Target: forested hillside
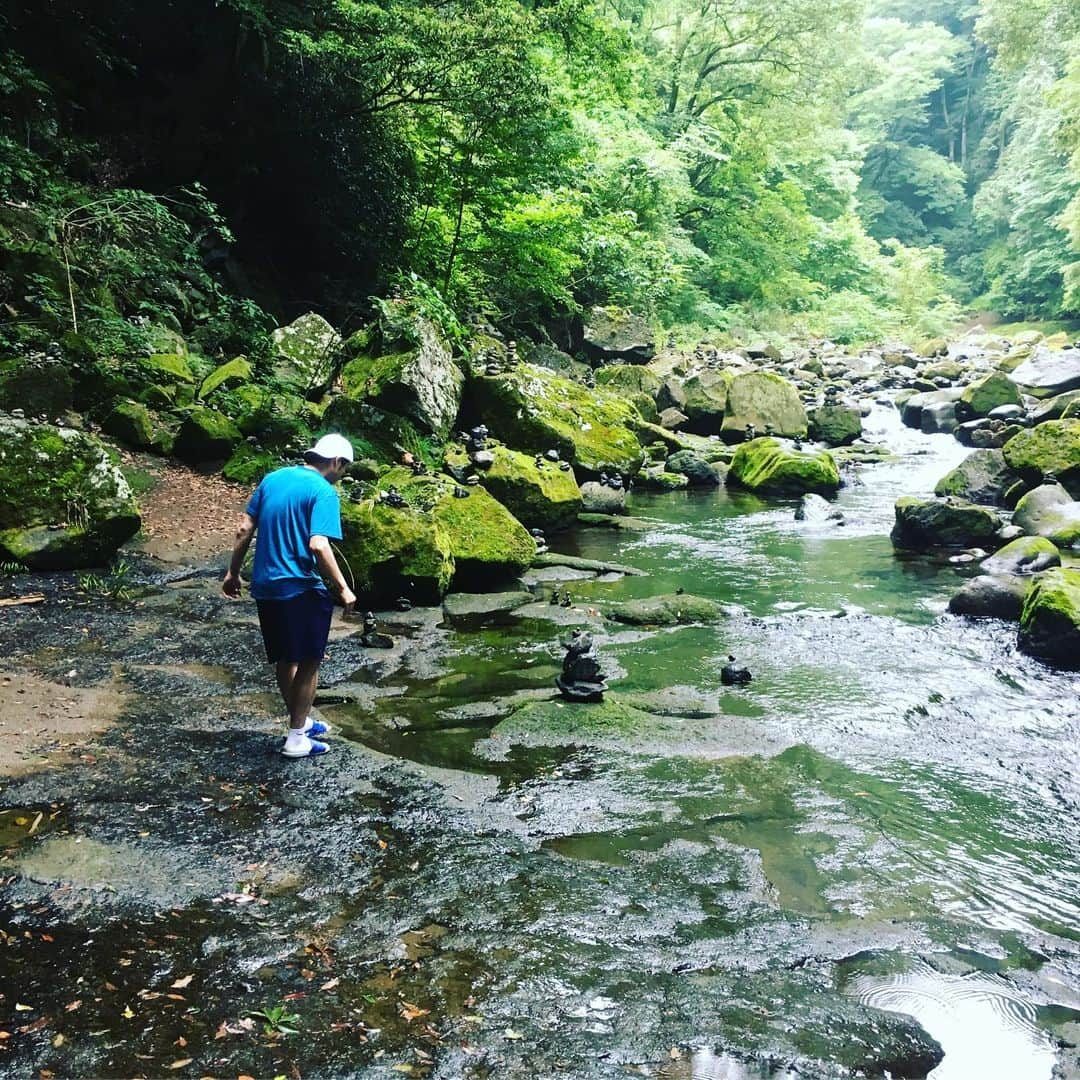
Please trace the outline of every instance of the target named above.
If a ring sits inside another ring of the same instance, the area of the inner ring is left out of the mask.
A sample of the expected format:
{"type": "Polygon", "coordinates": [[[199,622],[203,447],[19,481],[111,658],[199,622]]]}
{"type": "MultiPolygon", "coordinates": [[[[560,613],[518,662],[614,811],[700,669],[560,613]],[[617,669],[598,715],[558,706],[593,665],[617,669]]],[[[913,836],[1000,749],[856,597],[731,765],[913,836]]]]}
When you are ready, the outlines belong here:
{"type": "Polygon", "coordinates": [[[346,330],[359,324],[394,280],[414,274],[462,313],[477,311],[509,326],[550,329],[590,304],[625,306],[684,334],[806,330],[843,341],[940,332],[967,306],[1013,318],[1064,319],[1080,312],[1080,48],[1080,12],[1071,0],[983,0],[978,6],[927,0],[610,0],[290,3],[273,0],[6,2],[0,10],[0,237],[0,347],[21,354],[71,333],[73,346],[116,354],[146,346],[139,320],[172,322],[209,355],[258,354],[266,327],[314,307],[346,330]]]}

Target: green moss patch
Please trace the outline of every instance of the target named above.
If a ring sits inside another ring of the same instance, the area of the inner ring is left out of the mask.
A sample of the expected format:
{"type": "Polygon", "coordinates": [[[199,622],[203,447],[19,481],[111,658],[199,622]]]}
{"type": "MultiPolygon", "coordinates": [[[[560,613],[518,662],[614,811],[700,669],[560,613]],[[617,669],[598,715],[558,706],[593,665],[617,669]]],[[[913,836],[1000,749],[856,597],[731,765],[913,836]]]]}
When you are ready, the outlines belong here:
{"type": "Polygon", "coordinates": [[[826,494],[834,492],[840,487],[839,473],[834,459],[828,451],[813,452],[788,450],[775,439],[762,437],[740,445],[735,452],[727,478],[728,484],[763,493],[795,495],[811,492],[826,494]]]}
{"type": "Polygon", "coordinates": [[[1026,597],[1021,614],[1018,643],[1021,650],[1062,667],[1080,670],[1080,569],[1053,568],[1040,575],[1026,597]]]}

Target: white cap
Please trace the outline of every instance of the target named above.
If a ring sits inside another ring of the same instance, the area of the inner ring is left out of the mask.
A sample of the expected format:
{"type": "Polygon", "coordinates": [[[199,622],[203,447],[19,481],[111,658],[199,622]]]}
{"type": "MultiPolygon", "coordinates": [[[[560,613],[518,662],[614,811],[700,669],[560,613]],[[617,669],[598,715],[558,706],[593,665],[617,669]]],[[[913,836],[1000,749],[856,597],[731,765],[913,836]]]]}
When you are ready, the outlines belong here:
{"type": "Polygon", "coordinates": [[[353,449],[349,441],[339,434],[328,434],[321,437],[310,450],[306,451],[304,456],[313,455],[328,460],[343,458],[350,462],[354,461],[354,454],[353,449]]]}

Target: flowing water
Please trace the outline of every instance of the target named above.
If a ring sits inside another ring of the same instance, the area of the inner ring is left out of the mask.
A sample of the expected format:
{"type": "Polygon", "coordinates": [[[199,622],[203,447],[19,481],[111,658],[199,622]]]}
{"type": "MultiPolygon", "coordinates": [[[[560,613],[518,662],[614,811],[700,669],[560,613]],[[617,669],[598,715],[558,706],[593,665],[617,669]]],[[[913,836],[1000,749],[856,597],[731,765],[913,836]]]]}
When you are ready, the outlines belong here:
{"type": "MultiPolygon", "coordinates": [[[[677,1015],[698,1052],[657,1066],[652,1075],[674,1078],[789,1075],[781,1066],[754,1072],[747,1052],[768,1047],[779,1024],[799,1046],[798,1026],[829,1026],[814,1010],[847,999],[915,1018],[946,1052],[934,1080],[1050,1080],[1059,1034],[1080,1017],[1080,797],[1078,676],[1049,669],[1015,650],[1015,626],[951,618],[945,605],[966,571],[937,559],[897,557],[887,537],[898,495],[925,492],[967,452],[948,436],[925,436],[901,428],[892,408],[878,407],[867,422],[870,437],[896,451],[896,459],[859,468],[837,499],[845,524],[797,522],[793,504],[725,491],[634,496],[632,512],[651,526],[645,532],[584,531],[555,543],[561,551],[640,566],[649,576],[569,581],[577,609],[682,589],[738,607],[717,624],[647,632],[595,621],[595,638],[611,681],[610,699],[643,706],[646,718],[614,733],[590,728],[579,705],[565,725],[516,727],[511,712],[550,689],[566,630],[537,611],[450,635],[445,671],[398,685],[376,702],[327,710],[352,738],[427,766],[452,785],[487,784],[487,812],[498,811],[535,849],[524,883],[453,898],[446,921],[501,935],[507,955],[490,960],[506,991],[553,1001],[549,1022],[604,1037],[677,1015]],[[754,674],[748,687],[724,688],[719,675],[730,652],[754,674]],[[602,1007],[569,1005],[596,992],[602,1007]]],[[[827,1062],[843,1055],[821,1034],[809,1049],[827,1062]]]]}

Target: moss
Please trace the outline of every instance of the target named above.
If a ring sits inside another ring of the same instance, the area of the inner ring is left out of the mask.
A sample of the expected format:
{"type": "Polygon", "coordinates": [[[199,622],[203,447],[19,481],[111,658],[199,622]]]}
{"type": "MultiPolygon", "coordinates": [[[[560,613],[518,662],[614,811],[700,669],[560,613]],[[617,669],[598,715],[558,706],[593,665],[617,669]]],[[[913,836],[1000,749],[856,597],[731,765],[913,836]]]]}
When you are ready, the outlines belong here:
{"type": "Polygon", "coordinates": [[[1070,492],[1074,498],[1080,497],[1080,419],[1061,419],[1045,422],[1031,429],[1022,431],[1009,440],[1002,449],[1006,462],[1030,485],[1039,484],[1046,475],[1054,475],[1070,492]]]}
{"type": "Polygon", "coordinates": [[[1022,399],[1018,388],[1008,376],[1001,372],[993,372],[965,387],[957,408],[957,417],[963,420],[987,416],[993,409],[1006,404],[1021,404],[1022,399]]]}
{"type": "Polygon", "coordinates": [[[414,424],[406,418],[388,413],[365,402],[340,395],[333,399],[323,415],[323,426],[329,431],[338,431],[351,440],[357,457],[368,457],[386,464],[400,463],[402,452],[406,451],[423,460],[430,466],[438,466],[441,462],[441,449],[429,437],[422,435],[414,424]]]}
{"type": "Polygon", "coordinates": [[[740,445],[735,452],[727,478],[727,483],[763,493],[786,494],[800,494],[813,492],[825,494],[835,492],[840,486],[839,474],[834,458],[827,452],[787,451],[776,439],[761,437],[740,445]]]}
{"type": "Polygon", "coordinates": [[[284,464],[280,455],[245,442],[240,444],[222,467],[222,475],[228,480],[250,486],[256,485],[268,473],[280,467],[284,464]]]}
{"type": "Polygon", "coordinates": [[[15,408],[22,408],[27,415],[56,418],[72,408],[74,388],[72,377],[63,365],[57,362],[33,362],[20,358],[0,359],[0,408],[9,411],[15,408]]]}
{"type": "Polygon", "coordinates": [[[1062,666],[1074,669],[1080,668],[1080,569],[1053,568],[1040,575],[1026,596],[1021,614],[1018,643],[1023,651],[1062,666]]]}
{"type": "Polygon", "coordinates": [[[181,426],[175,442],[175,454],[186,461],[199,462],[228,458],[243,437],[240,431],[227,416],[205,406],[195,406],[189,410],[181,426]]]}
{"type": "Polygon", "coordinates": [[[200,385],[198,395],[200,399],[205,399],[216,390],[231,383],[247,383],[252,378],[253,370],[249,361],[244,356],[238,356],[216,368],[200,385]]]}
{"type": "Polygon", "coordinates": [[[606,613],[608,617],[617,622],[633,625],[676,626],[716,621],[722,611],[721,605],[710,599],[684,594],[665,594],[638,600],[631,600],[612,606],[606,613]]]}
{"type": "Polygon", "coordinates": [[[729,442],[742,438],[751,423],[760,432],[771,426],[777,435],[790,437],[807,435],[808,419],[797,389],[791,382],[772,372],[747,372],[732,376],[728,386],[726,407],[721,432],[729,442]]]}
{"type": "Polygon", "coordinates": [[[610,694],[600,703],[576,703],[559,699],[527,703],[494,727],[491,736],[511,742],[528,742],[541,745],[556,745],[566,742],[598,743],[617,742],[651,728],[666,726],[659,718],[621,702],[610,694]]]}
{"type": "Polygon", "coordinates": [[[155,353],[147,357],[140,358],[137,363],[139,368],[150,378],[156,380],[194,384],[195,377],[185,357],[177,353],[155,353]]]}
{"type": "Polygon", "coordinates": [[[640,469],[644,457],[634,431],[643,420],[634,405],[618,395],[599,389],[591,390],[540,367],[522,364],[516,370],[498,376],[477,378],[472,383],[472,408],[500,439],[517,448],[541,452],[553,448],[578,468],[591,475],[607,470],[633,475],[640,469]]]}
{"type": "Polygon", "coordinates": [[[140,516],[128,484],[97,439],[83,432],[8,419],[0,419],[0,553],[40,569],[64,569],[101,563],[140,528],[140,516]]]}
{"type": "Polygon", "coordinates": [[[595,375],[598,386],[629,394],[643,394],[654,400],[661,387],[661,380],[650,368],[640,365],[620,365],[605,366],[596,370],[595,375]]]}
{"type": "Polygon", "coordinates": [[[1002,524],[1000,517],[992,509],[955,499],[924,499],[913,496],[900,497],[895,504],[895,524],[891,534],[894,545],[901,548],[920,550],[937,547],[958,548],[973,546],[996,547],[996,534],[1002,524]]]}
{"type": "Polygon", "coordinates": [[[129,400],[123,400],[118,402],[102,422],[102,428],[107,434],[136,449],[153,450],[163,453],[169,452],[173,444],[172,435],[157,416],[142,403],[129,400]]]}
{"type": "MultiPolygon", "coordinates": [[[[481,485],[528,528],[539,527],[550,533],[572,526],[583,506],[580,489],[572,471],[560,469],[556,464],[548,462],[538,465],[534,457],[494,443],[490,448],[495,460],[490,468],[477,471],[481,485]]],[[[444,460],[449,471],[461,475],[471,468],[469,457],[461,445],[449,447],[444,460]]]]}
{"type": "Polygon", "coordinates": [[[659,470],[660,471],[647,470],[639,474],[634,486],[643,490],[666,492],[684,489],[689,486],[689,478],[684,474],[659,470]]]}

